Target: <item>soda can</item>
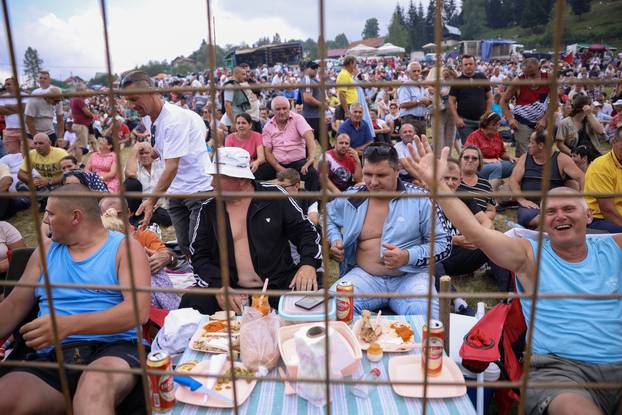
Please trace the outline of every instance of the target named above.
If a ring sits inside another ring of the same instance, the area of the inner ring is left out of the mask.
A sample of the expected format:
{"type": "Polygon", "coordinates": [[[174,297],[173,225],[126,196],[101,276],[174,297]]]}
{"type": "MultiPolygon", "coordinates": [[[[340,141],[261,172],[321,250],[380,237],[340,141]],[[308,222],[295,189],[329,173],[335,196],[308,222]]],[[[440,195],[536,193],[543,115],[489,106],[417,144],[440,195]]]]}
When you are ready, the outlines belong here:
{"type": "Polygon", "coordinates": [[[428,356],[427,370],[428,376],[439,376],[442,370],[442,364],[444,345],[445,331],[442,322],[438,320],[430,320],[429,325],[424,324],[422,330],[422,350],[421,359],[422,369],[426,370],[426,352],[428,356]],[[427,341],[428,336],[429,338],[429,351],[425,352],[428,346],[427,341]]]}
{"type": "MultiPolygon", "coordinates": [[[[175,403],[174,386],[172,374],[149,374],[149,379],[152,413],[164,413],[169,411],[174,407],[175,403]]],[[[168,353],[161,351],[154,351],[148,354],[147,363],[147,368],[154,369],[172,371],[172,361],[168,353]]]]}
{"type": "Polygon", "coordinates": [[[336,310],[337,320],[345,322],[346,324],[350,324],[353,320],[354,304],[354,298],[347,296],[339,296],[339,293],[353,293],[354,288],[352,282],[348,280],[341,280],[337,285],[336,289],[337,293],[336,304],[336,310]]]}

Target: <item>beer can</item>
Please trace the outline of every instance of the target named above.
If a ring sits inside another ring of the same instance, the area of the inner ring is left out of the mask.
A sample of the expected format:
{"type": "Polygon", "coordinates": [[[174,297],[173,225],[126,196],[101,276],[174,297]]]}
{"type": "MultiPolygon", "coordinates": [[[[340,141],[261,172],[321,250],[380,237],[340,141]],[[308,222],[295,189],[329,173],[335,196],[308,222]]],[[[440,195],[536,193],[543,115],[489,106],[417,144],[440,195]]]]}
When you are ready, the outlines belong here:
{"type": "MultiPolygon", "coordinates": [[[[152,412],[157,413],[164,413],[169,411],[175,406],[175,400],[173,378],[172,374],[149,374],[149,380],[151,400],[152,412]]],[[[148,354],[147,363],[148,369],[155,369],[168,371],[172,371],[172,360],[168,353],[161,351],[154,351],[148,354]]]]}
{"type": "MultiPolygon", "coordinates": [[[[340,296],[337,294],[336,303],[336,310],[337,320],[345,322],[346,324],[350,324],[353,320],[354,304],[354,298],[347,296],[340,296]]],[[[337,285],[336,289],[337,293],[348,293],[353,293],[354,288],[352,282],[348,280],[341,280],[337,285]]]]}
{"type": "Polygon", "coordinates": [[[427,371],[428,376],[439,376],[442,370],[442,364],[444,345],[445,331],[442,322],[438,320],[430,320],[429,325],[424,324],[422,330],[422,352],[421,359],[422,369],[426,370],[426,352],[428,358],[427,371]],[[425,352],[428,346],[427,338],[429,337],[429,351],[425,352]]]}

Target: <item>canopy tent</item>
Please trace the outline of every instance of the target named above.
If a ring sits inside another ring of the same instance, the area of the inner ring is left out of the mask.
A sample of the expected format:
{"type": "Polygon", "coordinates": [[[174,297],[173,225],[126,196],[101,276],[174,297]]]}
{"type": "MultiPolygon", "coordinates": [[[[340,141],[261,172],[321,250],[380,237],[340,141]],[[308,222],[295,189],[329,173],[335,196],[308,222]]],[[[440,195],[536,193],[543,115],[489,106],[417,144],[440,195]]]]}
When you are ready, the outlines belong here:
{"type": "Polygon", "coordinates": [[[434,49],[436,46],[436,44],[434,43],[427,43],[422,46],[423,49],[434,49]]]}
{"type": "Polygon", "coordinates": [[[363,44],[360,44],[348,50],[347,53],[348,55],[359,56],[369,56],[374,55],[377,53],[377,49],[372,47],[367,46],[363,44]]]}
{"type": "Polygon", "coordinates": [[[405,53],[405,49],[401,47],[394,45],[391,43],[386,43],[380,47],[376,49],[377,54],[380,55],[389,55],[400,54],[405,53]]]}

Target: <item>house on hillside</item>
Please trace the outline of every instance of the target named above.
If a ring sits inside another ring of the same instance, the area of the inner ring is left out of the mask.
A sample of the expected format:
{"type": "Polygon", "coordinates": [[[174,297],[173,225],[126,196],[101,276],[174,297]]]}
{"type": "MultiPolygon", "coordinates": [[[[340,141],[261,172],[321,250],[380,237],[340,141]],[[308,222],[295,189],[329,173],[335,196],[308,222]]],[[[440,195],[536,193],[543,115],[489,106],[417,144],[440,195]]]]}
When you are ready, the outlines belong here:
{"type": "Polygon", "coordinates": [[[195,65],[196,63],[194,59],[187,57],[181,56],[179,56],[172,60],[171,65],[173,67],[184,64],[191,65],[195,65]]]}
{"type": "Polygon", "coordinates": [[[82,77],[76,76],[70,76],[70,77],[64,80],[63,83],[67,84],[70,88],[74,89],[79,85],[86,85],[86,81],[81,78],[82,77]]]}
{"type": "Polygon", "coordinates": [[[359,40],[350,43],[350,44],[347,49],[351,49],[361,44],[365,46],[376,48],[377,48],[381,46],[385,43],[385,37],[378,37],[374,38],[371,38],[359,40]]]}

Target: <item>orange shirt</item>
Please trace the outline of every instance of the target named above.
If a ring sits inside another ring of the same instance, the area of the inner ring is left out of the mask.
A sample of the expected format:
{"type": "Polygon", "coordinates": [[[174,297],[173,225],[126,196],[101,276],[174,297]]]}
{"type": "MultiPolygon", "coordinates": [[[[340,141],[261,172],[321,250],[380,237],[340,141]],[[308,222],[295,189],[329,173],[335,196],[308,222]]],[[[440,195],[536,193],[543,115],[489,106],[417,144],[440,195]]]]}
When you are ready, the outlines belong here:
{"type": "Polygon", "coordinates": [[[134,233],[134,238],[145,248],[156,251],[163,250],[167,248],[162,241],[153,231],[147,230],[137,229],[134,233]]]}

